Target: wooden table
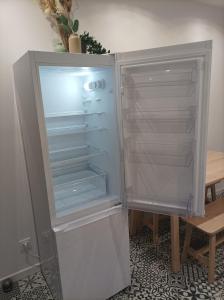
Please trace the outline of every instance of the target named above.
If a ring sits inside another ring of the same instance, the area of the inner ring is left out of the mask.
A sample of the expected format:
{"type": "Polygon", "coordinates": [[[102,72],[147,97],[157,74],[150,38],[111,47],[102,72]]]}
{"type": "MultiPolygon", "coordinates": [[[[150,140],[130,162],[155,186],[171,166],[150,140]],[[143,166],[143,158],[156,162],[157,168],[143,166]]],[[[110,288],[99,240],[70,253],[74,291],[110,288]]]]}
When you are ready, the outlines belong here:
{"type": "MultiPolygon", "coordinates": [[[[215,200],[216,198],[215,184],[216,184],[224,180],[224,153],[220,152],[212,151],[208,151],[207,159],[206,174],[206,193],[208,188],[211,188],[211,192],[212,200],[215,200]]],[[[171,218],[171,241],[172,271],[175,272],[179,272],[181,267],[180,262],[180,256],[179,233],[179,217],[176,215],[172,215],[171,218]]]]}

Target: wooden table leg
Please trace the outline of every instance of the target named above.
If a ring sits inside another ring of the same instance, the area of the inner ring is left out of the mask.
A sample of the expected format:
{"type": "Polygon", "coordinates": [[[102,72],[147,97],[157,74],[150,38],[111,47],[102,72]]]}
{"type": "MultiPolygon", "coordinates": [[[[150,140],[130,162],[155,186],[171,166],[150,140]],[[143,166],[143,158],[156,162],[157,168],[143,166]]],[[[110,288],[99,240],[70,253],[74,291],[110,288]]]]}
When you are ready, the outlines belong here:
{"type": "Polygon", "coordinates": [[[153,244],[158,244],[159,240],[159,215],[157,214],[153,214],[153,244]]]}
{"type": "Polygon", "coordinates": [[[192,225],[188,223],[186,225],[185,237],[183,250],[182,255],[182,261],[183,263],[186,259],[188,255],[191,241],[192,229],[192,225]]]}
{"type": "Polygon", "coordinates": [[[180,251],[179,232],[179,217],[176,215],[172,215],[171,218],[171,251],[172,267],[172,271],[175,272],[179,272],[180,270],[180,251]]]}
{"type": "Polygon", "coordinates": [[[215,262],[216,246],[216,235],[214,235],[210,237],[209,242],[209,257],[208,274],[208,282],[211,283],[214,281],[215,277],[215,262]]]}
{"type": "Polygon", "coordinates": [[[131,210],[130,213],[130,223],[129,221],[130,227],[130,235],[133,236],[131,235],[136,235],[138,231],[140,231],[142,229],[143,223],[143,217],[144,213],[140,211],[131,210]]]}
{"type": "Polygon", "coordinates": [[[216,199],[216,191],[215,184],[211,185],[211,195],[212,201],[215,201],[216,199]]]}

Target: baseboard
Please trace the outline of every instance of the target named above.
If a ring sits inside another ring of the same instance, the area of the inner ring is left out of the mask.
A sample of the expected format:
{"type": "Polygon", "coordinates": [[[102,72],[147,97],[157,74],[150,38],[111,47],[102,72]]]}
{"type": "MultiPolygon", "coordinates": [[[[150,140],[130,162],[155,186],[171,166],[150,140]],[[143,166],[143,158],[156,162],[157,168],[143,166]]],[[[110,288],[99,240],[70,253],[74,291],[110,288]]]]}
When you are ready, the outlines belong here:
{"type": "Polygon", "coordinates": [[[7,278],[11,278],[13,281],[17,281],[23,279],[28,276],[40,271],[40,263],[37,263],[29,267],[22,269],[17,272],[10,274],[4,277],[0,278],[0,282],[7,278]]]}

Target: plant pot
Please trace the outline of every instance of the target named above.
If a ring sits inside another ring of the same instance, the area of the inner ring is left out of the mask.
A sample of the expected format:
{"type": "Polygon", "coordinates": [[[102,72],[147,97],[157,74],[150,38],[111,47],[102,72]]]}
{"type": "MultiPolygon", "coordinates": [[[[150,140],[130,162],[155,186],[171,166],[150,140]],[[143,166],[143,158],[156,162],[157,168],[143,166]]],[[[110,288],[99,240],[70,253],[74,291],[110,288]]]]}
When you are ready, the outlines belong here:
{"type": "Polygon", "coordinates": [[[69,52],[72,53],[81,53],[81,40],[79,36],[77,35],[79,34],[71,34],[69,37],[68,43],[69,45],[69,52]]]}

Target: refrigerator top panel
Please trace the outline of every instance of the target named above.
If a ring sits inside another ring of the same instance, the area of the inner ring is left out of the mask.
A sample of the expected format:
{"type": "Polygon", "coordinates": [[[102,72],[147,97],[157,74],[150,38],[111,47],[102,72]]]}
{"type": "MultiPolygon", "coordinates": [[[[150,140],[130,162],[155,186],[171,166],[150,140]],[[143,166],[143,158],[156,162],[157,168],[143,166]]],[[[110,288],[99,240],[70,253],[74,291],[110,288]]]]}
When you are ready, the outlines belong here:
{"type": "Polygon", "coordinates": [[[125,172],[125,191],[127,204],[130,208],[165,213],[192,214],[203,215],[204,207],[205,170],[207,146],[206,141],[208,117],[208,106],[211,46],[210,42],[183,45],[119,54],[117,56],[117,68],[120,75],[121,98],[121,123],[123,139],[123,156],[125,172]]]}
{"type": "Polygon", "coordinates": [[[91,213],[95,210],[99,210],[110,207],[120,202],[119,157],[119,151],[116,114],[116,104],[114,96],[114,70],[113,66],[94,67],[83,67],[40,65],[38,68],[42,102],[43,106],[47,154],[47,163],[50,167],[48,179],[48,189],[51,189],[50,206],[57,223],[67,219],[68,215],[83,215],[83,211],[91,213]]]}

